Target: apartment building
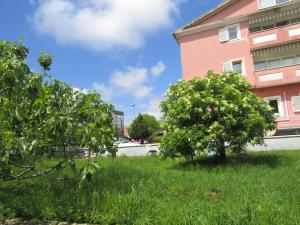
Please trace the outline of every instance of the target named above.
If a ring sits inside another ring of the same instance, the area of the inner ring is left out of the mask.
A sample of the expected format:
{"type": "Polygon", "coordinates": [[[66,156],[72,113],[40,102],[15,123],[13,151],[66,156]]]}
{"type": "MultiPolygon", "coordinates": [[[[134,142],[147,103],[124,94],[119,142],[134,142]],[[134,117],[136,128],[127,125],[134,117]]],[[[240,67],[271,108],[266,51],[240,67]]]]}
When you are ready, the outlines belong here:
{"type": "Polygon", "coordinates": [[[118,137],[123,137],[124,135],[124,112],[118,111],[114,111],[112,117],[113,115],[113,123],[117,132],[118,137]]]}
{"type": "Polygon", "coordinates": [[[233,70],[238,72],[248,80],[253,86],[253,91],[267,101],[274,109],[277,115],[278,129],[295,129],[300,128],[300,0],[227,0],[216,7],[175,32],[174,36],[180,45],[183,75],[183,79],[187,80],[196,77],[204,76],[208,70],[213,70],[219,73],[233,70]]]}

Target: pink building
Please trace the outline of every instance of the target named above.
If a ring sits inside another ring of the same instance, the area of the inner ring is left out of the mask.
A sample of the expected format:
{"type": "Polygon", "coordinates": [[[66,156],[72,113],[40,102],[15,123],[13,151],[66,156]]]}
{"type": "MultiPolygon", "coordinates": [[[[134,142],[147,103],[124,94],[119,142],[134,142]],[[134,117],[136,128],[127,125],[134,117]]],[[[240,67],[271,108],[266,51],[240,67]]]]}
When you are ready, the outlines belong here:
{"type": "Polygon", "coordinates": [[[183,73],[183,79],[187,80],[196,77],[204,76],[208,70],[213,70],[219,73],[232,70],[239,72],[253,85],[253,92],[266,99],[276,112],[278,116],[278,128],[283,129],[300,128],[300,0],[227,0],[212,10],[193,21],[181,29],[177,30],[174,35],[180,45],[183,73]]]}

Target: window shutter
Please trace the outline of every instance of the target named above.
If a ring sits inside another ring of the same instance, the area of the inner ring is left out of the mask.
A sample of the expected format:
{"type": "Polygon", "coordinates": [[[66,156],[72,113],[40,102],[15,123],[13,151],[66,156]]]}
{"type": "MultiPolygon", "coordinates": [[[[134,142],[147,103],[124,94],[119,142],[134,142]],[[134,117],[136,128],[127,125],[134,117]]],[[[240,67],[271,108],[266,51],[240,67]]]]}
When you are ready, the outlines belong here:
{"type": "Polygon", "coordinates": [[[231,61],[227,61],[229,62],[225,62],[223,65],[223,72],[228,72],[233,70],[231,61]]]}
{"type": "Polygon", "coordinates": [[[293,111],[296,112],[300,112],[300,96],[293,96],[292,99],[293,107],[293,111]]]}
{"type": "Polygon", "coordinates": [[[219,41],[222,42],[228,41],[228,32],[226,26],[225,28],[219,29],[219,41]]]}

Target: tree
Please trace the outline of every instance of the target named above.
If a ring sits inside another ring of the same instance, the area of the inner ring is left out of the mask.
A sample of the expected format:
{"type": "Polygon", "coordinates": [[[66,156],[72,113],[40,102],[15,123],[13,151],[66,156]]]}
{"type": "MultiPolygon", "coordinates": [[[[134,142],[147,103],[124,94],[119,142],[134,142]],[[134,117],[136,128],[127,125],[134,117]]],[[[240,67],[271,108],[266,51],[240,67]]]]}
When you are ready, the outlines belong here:
{"type": "Polygon", "coordinates": [[[129,128],[129,136],[134,139],[140,139],[142,145],[144,142],[144,140],[147,140],[157,132],[159,128],[159,124],[155,117],[147,114],[139,114],[135,120],[132,123],[129,128]]]}
{"type": "Polygon", "coordinates": [[[215,151],[220,158],[224,159],[226,155],[226,151],[238,152],[242,151],[247,143],[256,144],[263,144],[266,132],[276,128],[275,117],[273,111],[265,101],[251,92],[251,85],[239,74],[234,72],[230,72],[220,75],[210,71],[204,79],[195,78],[189,81],[180,81],[169,88],[165,98],[161,104],[161,108],[164,115],[164,120],[162,126],[167,133],[163,139],[161,145],[162,153],[166,156],[176,157],[183,156],[190,158],[194,157],[197,153],[215,151]]]}
{"type": "Polygon", "coordinates": [[[99,94],[93,92],[86,94],[76,90],[68,84],[52,78],[45,71],[49,71],[52,63],[52,57],[42,52],[38,60],[43,71],[42,73],[32,72],[26,63],[28,49],[20,42],[15,43],[7,41],[0,41],[0,181],[18,180],[32,178],[40,176],[49,177],[53,172],[69,166],[75,171],[75,163],[74,158],[71,154],[76,146],[80,146],[89,150],[88,155],[89,159],[84,167],[80,169],[83,178],[89,178],[92,173],[97,167],[90,159],[92,153],[102,153],[107,151],[115,155],[115,147],[113,143],[114,131],[112,120],[113,107],[102,100],[99,94]],[[47,156],[50,160],[56,151],[62,152],[62,156],[58,159],[56,164],[49,167],[43,170],[38,170],[39,161],[47,156]]]}

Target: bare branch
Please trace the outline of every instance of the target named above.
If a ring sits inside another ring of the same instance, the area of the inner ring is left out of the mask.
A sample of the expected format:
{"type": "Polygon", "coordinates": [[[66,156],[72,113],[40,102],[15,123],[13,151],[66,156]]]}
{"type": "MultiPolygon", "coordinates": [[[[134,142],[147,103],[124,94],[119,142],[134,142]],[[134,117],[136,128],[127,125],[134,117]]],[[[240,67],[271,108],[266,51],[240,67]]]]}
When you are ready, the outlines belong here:
{"type": "MultiPolygon", "coordinates": [[[[54,166],[44,171],[38,171],[34,168],[36,167],[31,167],[26,170],[15,176],[11,176],[6,178],[3,178],[2,181],[7,181],[20,180],[24,180],[33,178],[43,176],[48,176],[46,175],[61,167],[66,161],[66,159],[59,161],[55,166],[54,166]],[[31,171],[35,172],[34,173],[34,174],[27,176],[23,176],[25,175],[31,171]]],[[[17,165],[19,165],[18,163],[17,165]]]]}

